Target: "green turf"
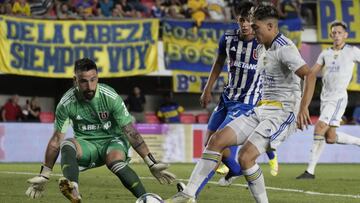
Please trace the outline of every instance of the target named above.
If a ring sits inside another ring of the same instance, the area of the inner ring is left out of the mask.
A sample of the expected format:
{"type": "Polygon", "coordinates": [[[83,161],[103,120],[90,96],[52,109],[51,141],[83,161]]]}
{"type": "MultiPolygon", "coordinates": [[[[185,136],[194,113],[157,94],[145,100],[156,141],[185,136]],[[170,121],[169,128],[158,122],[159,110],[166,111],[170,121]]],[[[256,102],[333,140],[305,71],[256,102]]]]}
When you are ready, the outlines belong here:
{"type": "MultiPolygon", "coordinates": [[[[306,165],[296,165],[280,164],[281,170],[277,177],[271,177],[268,171],[269,169],[267,165],[261,165],[265,175],[266,186],[270,187],[283,188],[324,193],[329,194],[360,195],[360,165],[351,164],[339,165],[332,164],[326,165],[322,164],[317,167],[316,180],[295,180],[295,177],[304,171],[306,165]]],[[[27,187],[26,180],[34,175],[12,174],[8,174],[4,171],[21,172],[28,172],[37,173],[40,167],[40,164],[0,164],[0,202],[8,203],[56,202],[56,203],[67,202],[58,190],[57,183],[58,176],[53,176],[47,186],[45,196],[39,200],[31,200],[26,197],[24,193],[27,187]]],[[[120,203],[135,202],[135,198],[123,187],[118,179],[107,170],[106,166],[81,173],[80,178],[80,189],[85,203],[99,202],[120,203]]],[[[225,188],[209,183],[204,189],[199,198],[198,202],[203,203],[211,202],[216,203],[249,202],[254,202],[246,187],[236,185],[225,188]]],[[[279,203],[313,203],[360,202],[360,198],[343,197],[339,197],[327,195],[313,195],[296,192],[274,190],[268,189],[267,191],[270,202],[279,203]]],[[[165,199],[176,193],[176,185],[166,186],[158,184],[156,180],[147,177],[152,177],[146,166],[139,164],[132,164],[132,166],[139,176],[144,177],[142,181],[149,192],[157,193],[165,199]]],[[[171,169],[180,179],[186,179],[190,176],[193,166],[192,164],[172,164],[171,169]]],[[[246,184],[242,177],[235,181],[236,184],[246,184]]],[[[60,174],[60,168],[58,164],[55,167],[55,174],[60,174]]],[[[211,181],[217,181],[220,176],[216,175],[211,181]]]]}

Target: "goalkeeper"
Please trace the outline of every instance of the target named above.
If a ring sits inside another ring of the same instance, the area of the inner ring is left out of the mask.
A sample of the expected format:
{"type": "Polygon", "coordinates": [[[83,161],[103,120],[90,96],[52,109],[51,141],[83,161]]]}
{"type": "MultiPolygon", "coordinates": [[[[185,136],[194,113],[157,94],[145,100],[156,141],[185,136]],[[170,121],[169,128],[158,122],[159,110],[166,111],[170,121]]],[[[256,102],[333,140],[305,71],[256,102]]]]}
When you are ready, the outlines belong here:
{"type": "Polygon", "coordinates": [[[145,189],[138,176],[128,165],[129,158],[128,151],[131,145],[135,150],[145,161],[154,177],[162,184],[170,184],[175,180],[175,176],[171,173],[167,171],[168,165],[155,160],[141,136],[132,125],[132,118],[125,106],[120,96],[110,87],[104,84],[98,83],[98,73],[96,64],[88,58],[84,58],[76,61],[74,71],[74,87],[67,91],[60,101],[56,109],[55,129],[46,149],[45,160],[39,175],[28,180],[30,185],[25,194],[32,198],[37,198],[42,196],[46,184],[49,180],[51,172],[59,153],[61,153],[61,168],[64,177],[59,179],[59,188],[63,195],[73,203],[81,202],[78,183],[79,179],[79,171],[101,166],[105,164],[120,180],[125,187],[136,197],[140,197],[142,194],[146,193],[145,189]],[[67,128],[71,123],[75,134],[74,138],[64,139],[67,128]]]}

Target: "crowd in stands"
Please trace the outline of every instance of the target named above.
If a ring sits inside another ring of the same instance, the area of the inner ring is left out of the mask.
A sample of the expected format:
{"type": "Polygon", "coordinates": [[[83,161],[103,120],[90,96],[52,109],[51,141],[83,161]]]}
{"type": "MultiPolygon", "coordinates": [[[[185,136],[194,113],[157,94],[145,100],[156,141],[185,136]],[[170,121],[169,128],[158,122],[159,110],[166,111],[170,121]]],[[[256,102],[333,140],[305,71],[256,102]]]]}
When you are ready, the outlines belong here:
{"type": "Polygon", "coordinates": [[[11,96],[5,104],[0,108],[1,116],[1,121],[6,122],[40,122],[41,112],[41,108],[37,97],[33,97],[29,100],[26,100],[26,103],[22,108],[19,104],[19,96],[15,94],[15,95],[11,96]]]}
{"type": "MultiPolygon", "coordinates": [[[[43,17],[59,19],[73,19],[106,18],[112,17],[119,18],[139,18],[143,17],[185,19],[193,19],[196,25],[200,26],[202,21],[207,20],[221,21],[234,19],[234,8],[244,0],[0,0],[0,14],[20,16],[43,17]]],[[[308,8],[303,7],[302,0],[257,0],[256,3],[268,4],[272,4],[277,7],[282,18],[304,17],[304,22],[314,23],[313,14],[308,8]]]]}

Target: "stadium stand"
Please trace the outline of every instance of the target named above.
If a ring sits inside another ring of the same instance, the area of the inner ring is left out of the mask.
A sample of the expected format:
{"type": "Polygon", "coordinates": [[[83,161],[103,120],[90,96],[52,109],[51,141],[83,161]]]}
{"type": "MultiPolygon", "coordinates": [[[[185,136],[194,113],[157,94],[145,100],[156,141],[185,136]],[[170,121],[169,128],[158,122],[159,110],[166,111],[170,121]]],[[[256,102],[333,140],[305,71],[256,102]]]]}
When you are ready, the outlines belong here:
{"type": "Polygon", "coordinates": [[[54,122],[55,116],[53,112],[40,112],[40,122],[43,123],[50,123],[54,122]]]}
{"type": "Polygon", "coordinates": [[[151,123],[155,124],[160,123],[160,121],[154,112],[146,112],[145,115],[145,119],[146,123],[151,123]]]}
{"type": "Polygon", "coordinates": [[[197,124],[198,123],[203,124],[207,124],[209,119],[209,114],[207,113],[203,113],[196,115],[197,124]]]}
{"type": "Polygon", "coordinates": [[[184,113],[180,114],[180,122],[185,124],[196,123],[196,118],[194,114],[188,113],[184,113]]]}

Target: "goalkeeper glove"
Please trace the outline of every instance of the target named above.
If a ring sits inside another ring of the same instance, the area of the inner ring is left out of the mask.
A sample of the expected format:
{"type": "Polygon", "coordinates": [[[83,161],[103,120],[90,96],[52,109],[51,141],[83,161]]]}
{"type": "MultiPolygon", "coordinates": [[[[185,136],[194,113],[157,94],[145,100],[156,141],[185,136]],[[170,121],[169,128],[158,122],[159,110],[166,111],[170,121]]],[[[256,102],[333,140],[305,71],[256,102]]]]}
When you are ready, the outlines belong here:
{"type": "Polygon", "coordinates": [[[43,165],[42,167],[41,165],[41,170],[39,175],[35,177],[31,178],[26,181],[30,184],[31,184],[28,188],[25,193],[28,197],[33,198],[33,199],[42,197],[42,196],[44,192],[46,183],[49,181],[49,178],[52,171],[52,169],[47,167],[43,165]]]}
{"type": "Polygon", "coordinates": [[[173,174],[165,170],[169,167],[169,164],[161,163],[162,162],[157,162],[150,152],[144,159],[145,162],[148,166],[153,176],[162,184],[170,184],[175,180],[176,176],[173,174]]]}

